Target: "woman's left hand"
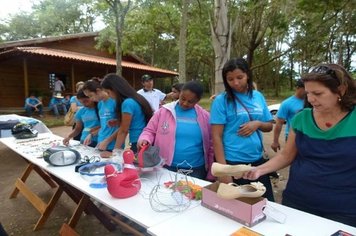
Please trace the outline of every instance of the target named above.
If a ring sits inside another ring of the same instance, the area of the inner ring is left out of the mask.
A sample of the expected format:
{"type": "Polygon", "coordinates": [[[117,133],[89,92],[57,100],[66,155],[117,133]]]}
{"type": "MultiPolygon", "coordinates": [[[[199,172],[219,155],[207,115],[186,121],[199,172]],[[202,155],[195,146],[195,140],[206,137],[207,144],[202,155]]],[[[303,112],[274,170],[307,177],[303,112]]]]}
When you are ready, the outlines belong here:
{"type": "Polygon", "coordinates": [[[252,121],[248,122],[240,126],[240,129],[238,131],[238,135],[243,136],[249,136],[253,134],[259,127],[259,122],[257,121],[252,121]]]}

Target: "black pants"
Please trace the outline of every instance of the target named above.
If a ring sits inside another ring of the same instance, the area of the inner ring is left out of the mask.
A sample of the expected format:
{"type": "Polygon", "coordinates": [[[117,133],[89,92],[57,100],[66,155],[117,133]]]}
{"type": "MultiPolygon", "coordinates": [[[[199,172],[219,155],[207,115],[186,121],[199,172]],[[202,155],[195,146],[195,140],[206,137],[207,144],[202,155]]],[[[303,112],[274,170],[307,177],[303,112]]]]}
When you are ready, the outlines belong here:
{"type": "Polygon", "coordinates": [[[7,236],[8,235],[1,224],[0,222],[0,236],[7,236]]]}
{"type": "MultiPolygon", "coordinates": [[[[289,207],[296,209],[313,214],[319,216],[330,219],[334,221],[340,222],[351,226],[356,227],[356,216],[350,216],[334,213],[330,213],[317,211],[313,209],[307,208],[309,207],[304,207],[294,202],[287,198],[283,195],[282,204],[289,207]]],[[[326,209],[325,209],[326,211],[328,210],[326,209]]]]}
{"type": "MultiPolygon", "coordinates": [[[[274,198],[272,186],[270,180],[269,174],[265,174],[267,175],[260,176],[258,179],[254,180],[240,179],[234,179],[234,183],[241,185],[248,184],[252,182],[256,182],[258,181],[262,183],[266,188],[266,193],[262,196],[268,199],[268,200],[273,202],[275,201],[274,198]]],[[[234,162],[230,161],[225,161],[228,162],[226,163],[231,165],[246,164],[250,164],[253,166],[257,166],[261,165],[266,162],[265,161],[262,157],[261,159],[255,162],[251,163],[234,162]]]]}

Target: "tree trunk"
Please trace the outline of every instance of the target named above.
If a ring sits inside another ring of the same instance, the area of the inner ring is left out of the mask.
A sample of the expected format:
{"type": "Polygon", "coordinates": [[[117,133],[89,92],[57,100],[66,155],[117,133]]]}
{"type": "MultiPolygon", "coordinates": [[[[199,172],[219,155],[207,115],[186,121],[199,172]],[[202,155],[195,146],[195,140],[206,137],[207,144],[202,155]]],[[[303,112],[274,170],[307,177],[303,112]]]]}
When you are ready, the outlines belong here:
{"type": "Polygon", "coordinates": [[[214,0],[214,21],[210,24],[211,28],[213,46],[215,54],[215,79],[213,93],[217,94],[225,90],[222,78],[222,71],[224,64],[228,61],[230,57],[231,41],[231,25],[228,21],[228,13],[227,0],[214,0]]]}
{"type": "Polygon", "coordinates": [[[121,66],[122,58],[122,52],[121,43],[122,33],[122,29],[119,22],[118,21],[119,16],[118,16],[117,12],[115,13],[116,19],[116,34],[117,38],[116,43],[116,74],[121,76],[122,74],[122,64],[121,66]]]}
{"type": "Polygon", "coordinates": [[[116,74],[120,75],[121,77],[122,73],[122,50],[121,43],[123,35],[123,31],[125,23],[125,18],[127,14],[130,9],[132,3],[131,0],[127,1],[125,7],[120,0],[106,0],[114,14],[115,20],[115,26],[116,38],[117,36],[115,47],[116,45],[116,74]]]}
{"type": "Polygon", "coordinates": [[[179,82],[184,84],[187,80],[186,75],[186,52],[187,34],[188,14],[188,9],[190,1],[191,0],[183,0],[182,14],[181,21],[180,31],[179,44],[179,82]]]}

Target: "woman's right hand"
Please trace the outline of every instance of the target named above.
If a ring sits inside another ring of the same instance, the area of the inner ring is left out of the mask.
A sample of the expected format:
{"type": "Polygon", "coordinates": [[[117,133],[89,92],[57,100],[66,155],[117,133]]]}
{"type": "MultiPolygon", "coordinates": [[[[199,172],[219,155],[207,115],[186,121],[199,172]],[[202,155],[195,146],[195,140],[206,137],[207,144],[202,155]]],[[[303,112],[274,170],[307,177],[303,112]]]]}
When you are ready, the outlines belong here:
{"type": "Polygon", "coordinates": [[[143,146],[150,145],[148,141],[146,140],[138,140],[137,145],[138,150],[140,150],[143,146]]]}
{"type": "Polygon", "coordinates": [[[66,147],[67,146],[69,145],[69,141],[70,139],[71,138],[67,137],[63,139],[63,143],[66,147]]]}
{"type": "Polygon", "coordinates": [[[244,173],[242,177],[245,179],[251,180],[255,180],[259,178],[259,177],[263,175],[262,171],[257,167],[249,171],[244,173]]]}
{"type": "Polygon", "coordinates": [[[90,134],[88,134],[83,143],[83,145],[87,146],[90,145],[91,141],[91,139],[92,135],[90,134]]]}

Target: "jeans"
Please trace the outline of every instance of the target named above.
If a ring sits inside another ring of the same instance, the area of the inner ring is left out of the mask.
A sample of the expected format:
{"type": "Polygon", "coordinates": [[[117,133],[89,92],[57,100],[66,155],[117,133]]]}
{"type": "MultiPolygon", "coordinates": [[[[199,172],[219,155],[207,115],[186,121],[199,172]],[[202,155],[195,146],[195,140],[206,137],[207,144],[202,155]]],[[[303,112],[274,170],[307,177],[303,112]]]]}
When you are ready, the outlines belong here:
{"type": "Polygon", "coordinates": [[[63,115],[65,115],[67,112],[66,106],[63,104],[56,104],[52,106],[52,109],[55,115],[55,116],[59,116],[59,110],[62,110],[63,111],[63,115]]]}
{"type": "MultiPolygon", "coordinates": [[[[35,110],[36,109],[30,106],[26,105],[25,108],[27,116],[32,116],[32,114],[35,110]]],[[[42,105],[38,105],[37,107],[39,115],[43,115],[43,107],[42,105]]]]}
{"type": "MultiPolygon", "coordinates": [[[[268,200],[273,202],[275,201],[274,198],[272,186],[270,180],[269,174],[268,174],[261,176],[255,180],[239,179],[234,179],[234,183],[238,184],[239,185],[243,185],[248,184],[252,182],[256,182],[258,181],[262,183],[266,188],[266,193],[262,196],[268,199],[268,200]]],[[[230,165],[246,164],[250,164],[253,166],[257,166],[261,165],[266,162],[265,161],[262,157],[261,159],[252,163],[245,163],[228,161],[227,159],[226,163],[230,165]]]]}

